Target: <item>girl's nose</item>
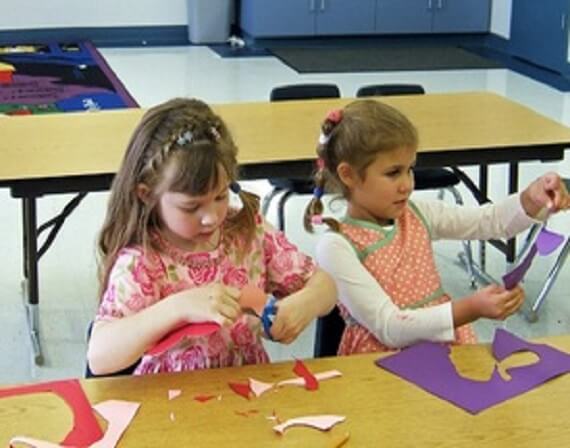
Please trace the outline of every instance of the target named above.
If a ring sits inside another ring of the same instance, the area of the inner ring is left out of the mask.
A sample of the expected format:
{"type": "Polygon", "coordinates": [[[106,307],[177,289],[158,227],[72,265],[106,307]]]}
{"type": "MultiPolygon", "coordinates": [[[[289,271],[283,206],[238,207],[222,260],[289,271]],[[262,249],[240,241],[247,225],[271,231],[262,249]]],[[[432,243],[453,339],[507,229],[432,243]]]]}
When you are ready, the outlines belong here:
{"type": "Polygon", "coordinates": [[[205,227],[207,227],[215,225],[217,221],[217,217],[215,213],[213,212],[207,212],[202,215],[201,221],[201,225],[205,227]]]}

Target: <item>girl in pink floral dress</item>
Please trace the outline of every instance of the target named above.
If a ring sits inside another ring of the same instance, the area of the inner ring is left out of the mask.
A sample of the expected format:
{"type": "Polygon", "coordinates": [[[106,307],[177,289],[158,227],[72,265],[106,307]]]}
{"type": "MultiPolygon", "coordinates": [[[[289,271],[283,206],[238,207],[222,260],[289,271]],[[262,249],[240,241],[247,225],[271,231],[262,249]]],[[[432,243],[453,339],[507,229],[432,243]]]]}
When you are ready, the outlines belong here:
{"type": "Polygon", "coordinates": [[[260,339],[260,320],[242,312],[239,303],[240,289],[249,283],[280,299],[271,331],[272,339],[285,343],[293,341],[312,319],[329,311],[334,305],[336,294],[334,283],[327,274],[317,269],[312,259],[298,251],[283,235],[266,224],[258,212],[258,197],[241,190],[236,181],[237,149],[225,124],[207,105],[198,100],[176,99],[148,110],[133,134],[120,169],[114,180],[106,218],[99,242],[101,256],[101,302],[93,327],[88,349],[89,367],[94,374],[107,374],[119,371],[137,362],[135,374],[168,372],[268,362],[268,358],[260,339]],[[219,330],[208,336],[186,339],[160,355],[152,356],[145,352],[174,329],[185,323],[213,321],[221,325],[219,330]],[[241,208],[229,207],[229,192],[239,197],[241,208]]]}
{"type": "Polygon", "coordinates": [[[456,343],[473,343],[477,339],[469,323],[481,317],[504,319],[519,309],[525,298],[519,285],[510,291],[499,285],[490,285],[463,299],[451,301],[442,286],[434,260],[431,241],[435,239],[485,239],[511,237],[531,226],[543,208],[549,208],[551,212],[570,207],[570,198],[558,174],[550,173],[536,180],[520,194],[513,195],[501,202],[477,207],[448,206],[441,201],[409,201],[414,185],[413,171],[418,143],[417,131],[409,120],[394,108],[373,100],[353,102],[343,109],[331,112],[324,122],[318,148],[319,166],[314,197],[306,210],[305,225],[310,232],[315,223],[326,223],[331,230],[323,235],[317,247],[317,262],[335,279],[339,292],[339,307],[346,324],[338,353],[347,354],[380,351],[403,347],[422,340],[456,343]],[[347,200],[347,216],[340,222],[322,215],[323,207],[321,199],[325,186],[332,188],[347,200]]]}

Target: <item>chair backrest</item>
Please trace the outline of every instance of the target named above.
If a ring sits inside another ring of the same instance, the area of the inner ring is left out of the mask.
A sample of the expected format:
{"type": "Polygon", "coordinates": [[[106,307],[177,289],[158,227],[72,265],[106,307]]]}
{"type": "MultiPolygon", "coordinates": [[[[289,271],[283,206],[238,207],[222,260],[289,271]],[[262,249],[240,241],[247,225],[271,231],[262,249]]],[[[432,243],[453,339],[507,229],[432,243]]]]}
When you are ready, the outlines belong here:
{"type": "Polygon", "coordinates": [[[340,89],[334,84],[295,84],[291,85],[286,85],[273,88],[270,93],[270,101],[283,101],[309,99],[340,98],[340,89]]]}
{"type": "Polygon", "coordinates": [[[314,357],[336,356],[345,326],[344,320],[341,316],[338,307],[335,307],[328,315],[318,318],[316,330],[314,350],[314,357]]]}
{"type": "Polygon", "coordinates": [[[424,88],[418,84],[379,84],[375,85],[370,85],[359,88],[356,94],[357,97],[379,96],[402,95],[425,94],[424,88]]]}

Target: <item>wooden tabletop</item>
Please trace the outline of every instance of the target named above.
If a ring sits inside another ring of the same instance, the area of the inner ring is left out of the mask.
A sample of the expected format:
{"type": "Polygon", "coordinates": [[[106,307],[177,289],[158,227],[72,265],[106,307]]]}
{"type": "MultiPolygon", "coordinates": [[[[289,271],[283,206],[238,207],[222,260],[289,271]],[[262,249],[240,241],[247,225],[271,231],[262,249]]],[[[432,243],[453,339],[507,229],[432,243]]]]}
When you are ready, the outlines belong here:
{"type": "MultiPolygon", "coordinates": [[[[233,393],[227,386],[228,381],[244,381],[251,377],[264,382],[272,382],[293,377],[291,362],[229,369],[217,369],[180,374],[88,380],[82,383],[92,403],[110,399],[120,399],[141,402],[141,407],[122,440],[120,447],[291,447],[330,447],[346,433],[351,434],[346,447],[521,447],[561,447],[570,445],[570,427],[568,423],[568,397],[570,393],[570,375],[561,376],[527,393],[486,410],[474,416],[373,365],[378,354],[347,357],[329,358],[307,361],[308,366],[314,373],[337,368],[343,373],[343,377],[320,382],[319,391],[310,392],[298,387],[288,386],[249,401],[233,393]],[[272,430],[273,423],[266,418],[274,413],[282,420],[312,414],[334,414],[346,416],[346,421],[336,426],[328,433],[308,428],[290,428],[281,437],[272,430]],[[199,394],[221,395],[222,399],[199,403],[192,398],[199,394]],[[168,389],[182,389],[182,395],[171,402],[167,399],[168,389]],[[238,415],[249,411],[253,412],[248,416],[238,415]]],[[[61,440],[70,428],[70,413],[57,398],[46,395],[0,399],[0,446],[5,446],[10,437],[16,434],[43,437],[54,441],[61,440]]],[[[494,365],[487,345],[456,347],[452,348],[452,358],[462,376],[482,380],[489,378],[494,365]]],[[[502,362],[501,367],[528,364],[536,359],[536,355],[522,354],[502,362]]],[[[570,335],[543,339],[547,343],[570,353],[570,335]]]]}
{"type": "MultiPolygon", "coordinates": [[[[116,173],[129,137],[144,111],[138,108],[90,113],[74,113],[13,117],[0,117],[0,181],[116,173]]],[[[523,106],[495,94],[483,92],[432,94],[416,96],[383,97],[382,101],[391,104],[406,114],[419,128],[421,144],[420,152],[467,151],[494,148],[512,148],[514,161],[520,149],[559,144],[570,144],[570,129],[523,106]]],[[[321,121],[328,110],[345,105],[354,99],[335,99],[331,100],[226,104],[213,106],[228,124],[240,148],[239,161],[244,165],[284,161],[313,159],[321,121]]]]}

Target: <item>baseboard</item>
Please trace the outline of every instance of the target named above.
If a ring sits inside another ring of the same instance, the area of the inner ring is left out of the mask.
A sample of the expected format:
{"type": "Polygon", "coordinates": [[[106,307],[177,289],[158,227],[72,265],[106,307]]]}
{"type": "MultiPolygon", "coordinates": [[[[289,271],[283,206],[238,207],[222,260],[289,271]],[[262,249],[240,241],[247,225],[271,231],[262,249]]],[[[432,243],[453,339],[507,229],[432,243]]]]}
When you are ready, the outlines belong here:
{"type": "Polygon", "coordinates": [[[5,45],[11,44],[57,42],[67,41],[90,40],[98,47],[158,46],[189,45],[187,25],[173,25],[171,26],[147,26],[125,27],[89,27],[67,28],[31,29],[8,30],[0,31],[0,44],[5,45]]]}

